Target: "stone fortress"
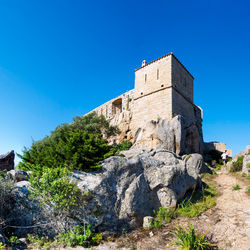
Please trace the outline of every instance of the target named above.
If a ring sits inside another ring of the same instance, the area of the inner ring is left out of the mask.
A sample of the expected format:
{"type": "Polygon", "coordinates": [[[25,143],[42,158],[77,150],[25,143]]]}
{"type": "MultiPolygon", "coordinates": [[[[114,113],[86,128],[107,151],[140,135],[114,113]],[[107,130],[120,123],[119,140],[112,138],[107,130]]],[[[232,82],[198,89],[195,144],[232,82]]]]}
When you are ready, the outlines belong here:
{"type": "MultiPolygon", "coordinates": [[[[117,125],[121,131],[120,135],[112,139],[112,143],[119,143],[124,140],[129,140],[133,142],[135,147],[147,147],[156,148],[158,143],[161,139],[157,136],[155,130],[159,131],[159,126],[171,126],[170,122],[177,116],[181,116],[186,122],[183,126],[189,129],[186,134],[186,140],[189,145],[190,150],[184,153],[191,153],[195,152],[202,153],[203,142],[202,129],[202,119],[203,113],[202,109],[193,103],[193,82],[194,78],[191,74],[172,52],[148,63],[144,60],[139,68],[135,70],[135,84],[133,89],[113,99],[93,110],[99,115],[104,115],[106,119],[110,121],[111,125],[117,125]],[[158,124],[161,120],[164,123],[158,124]]],[[[178,139],[178,133],[173,135],[172,130],[176,130],[176,125],[171,131],[174,142],[178,139]]],[[[176,148],[173,151],[180,153],[176,148]]]]}

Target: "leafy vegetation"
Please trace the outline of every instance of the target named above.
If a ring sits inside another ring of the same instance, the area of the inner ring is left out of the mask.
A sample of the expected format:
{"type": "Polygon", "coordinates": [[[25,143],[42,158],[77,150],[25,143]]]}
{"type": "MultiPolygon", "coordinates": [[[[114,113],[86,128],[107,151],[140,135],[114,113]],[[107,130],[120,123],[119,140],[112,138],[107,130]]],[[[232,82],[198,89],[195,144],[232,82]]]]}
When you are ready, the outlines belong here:
{"type": "Polygon", "coordinates": [[[194,228],[192,224],[191,224],[187,230],[185,227],[178,227],[176,228],[176,232],[172,234],[176,237],[176,242],[175,240],[174,245],[179,246],[184,250],[197,250],[210,249],[210,248],[212,245],[205,235],[200,233],[196,233],[194,228]]]}
{"type": "Polygon", "coordinates": [[[110,126],[108,122],[103,115],[99,116],[94,112],[82,117],[76,117],[71,124],[63,124],[52,131],[50,135],[39,141],[33,143],[30,149],[25,148],[22,155],[19,155],[23,161],[18,165],[18,168],[25,170],[43,169],[43,167],[56,168],[64,168],[81,170],[86,171],[98,169],[100,167],[99,162],[110,156],[114,155],[120,151],[128,149],[131,145],[131,143],[127,141],[119,145],[108,145],[105,139],[112,135],[116,135],[119,131],[118,127],[110,126]]]}
{"type": "Polygon", "coordinates": [[[37,235],[32,235],[28,234],[27,239],[28,243],[34,245],[36,248],[41,247],[46,248],[44,249],[50,248],[54,246],[58,247],[58,245],[62,245],[72,247],[80,246],[87,247],[91,247],[99,244],[102,239],[102,234],[93,232],[90,225],[86,224],[85,226],[77,226],[73,229],[65,233],[62,233],[58,235],[55,239],[51,240],[45,237],[40,237],[37,235]]]}
{"type": "Polygon", "coordinates": [[[67,245],[67,246],[72,247],[77,246],[90,247],[94,245],[99,244],[102,239],[102,234],[100,233],[95,233],[91,230],[91,226],[88,224],[84,226],[78,226],[74,229],[63,234],[59,234],[58,238],[59,242],[60,242],[67,245]]]}
{"type": "Polygon", "coordinates": [[[9,242],[11,246],[15,246],[21,243],[20,242],[20,241],[17,236],[13,235],[9,238],[9,242]]]}
{"type": "Polygon", "coordinates": [[[242,188],[238,185],[240,184],[237,184],[233,186],[232,189],[234,191],[240,190],[242,188]]]}
{"type": "Polygon", "coordinates": [[[188,200],[186,199],[182,201],[179,205],[177,209],[177,214],[181,216],[192,218],[193,217],[197,217],[208,209],[211,208],[216,205],[214,197],[218,194],[215,188],[213,183],[209,182],[207,182],[202,190],[198,190],[192,194],[190,198],[188,200]]]}
{"type": "Polygon", "coordinates": [[[158,228],[162,226],[162,224],[166,223],[170,223],[172,219],[176,218],[176,212],[174,208],[169,207],[165,208],[160,206],[157,212],[154,209],[154,214],[155,214],[153,223],[152,228],[158,228]]]}
{"type": "Polygon", "coordinates": [[[48,205],[52,208],[59,210],[68,210],[80,204],[83,199],[83,195],[75,183],[69,182],[70,174],[69,170],[65,168],[58,168],[50,169],[52,168],[43,167],[42,172],[38,171],[38,172],[34,171],[30,178],[30,183],[32,188],[31,191],[31,196],[37,200],[43,205],[48,205]]]}
{"type": "Polygon", "coordinates": [[[4,250],[5,248],[5,247],[1,241],[0,243],[0,250],[4,250]]]}
{"type": "Polygon", "coordinates": [[[237,172],[242,170],[244,156],[239,156],[236,161],[232,163],[232,168],[231,166],[230,172],[237,172]]]}
{"type": "Polygon", "coordinates": [[[7,176],[3,171],[0,171],[0,229],[5,226],[6,221],[9,214],[9,211],[12,209],[14,201],[14,195],[12,191],[13,189],[13,183],[7,176]]]}

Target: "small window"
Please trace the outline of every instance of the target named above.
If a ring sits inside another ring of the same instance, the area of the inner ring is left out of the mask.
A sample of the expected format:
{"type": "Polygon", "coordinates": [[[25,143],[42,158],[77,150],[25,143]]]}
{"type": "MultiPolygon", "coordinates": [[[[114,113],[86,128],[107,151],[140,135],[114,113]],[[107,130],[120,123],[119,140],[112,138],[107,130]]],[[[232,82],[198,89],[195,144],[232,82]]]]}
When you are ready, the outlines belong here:
{"type": "Polygon", "coordinates": [[[143,92],[141,92],[141,95],[143,95],[143,92]]]}
{"type": "Polygon", "coordinates": [[[145,74],[145,84],[147,80],[147,74],[145,74]]]}
{"type": "Polygon", "coordinates": [[[157,69],[157,81],[159,78],[159,69],[157,69]]]}

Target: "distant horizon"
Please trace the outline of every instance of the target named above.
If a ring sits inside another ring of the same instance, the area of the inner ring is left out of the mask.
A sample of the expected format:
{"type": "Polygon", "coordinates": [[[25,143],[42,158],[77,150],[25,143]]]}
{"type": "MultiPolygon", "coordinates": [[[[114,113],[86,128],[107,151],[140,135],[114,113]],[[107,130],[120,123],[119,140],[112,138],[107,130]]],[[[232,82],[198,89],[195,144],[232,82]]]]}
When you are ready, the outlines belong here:
{"type": "Polygon", "coordinates": [[[129,1],[123,2],[74,0],[36,1],[28,0],[24,3],[17,0],[8,1],[0,0],[0,26],[1,30],[0,51],[0,89],[1,93],[0,154],[13,150],[19,154],[25,146],[30,147],[33,140],[40,140],[62,123],[70,123],[74,117],[83,115],[109,100],[134,87],[134,69],[138,68],[144,59],[149,62],[172,51],[194,77],[194,103],[203,109],[203,132],[204,142],[217,141],[225,143],[228,148],[233,150],[233,155],[245,149],[250,143],[250,116],[249,112],[250,100],[249,96],[250,88],[249,70],[250,66],[250,35],[248,31],[250,26],[250,3],[244,0],[236,1],[180,1],[176,2],[159,0],[155,1],[129,1]]]}

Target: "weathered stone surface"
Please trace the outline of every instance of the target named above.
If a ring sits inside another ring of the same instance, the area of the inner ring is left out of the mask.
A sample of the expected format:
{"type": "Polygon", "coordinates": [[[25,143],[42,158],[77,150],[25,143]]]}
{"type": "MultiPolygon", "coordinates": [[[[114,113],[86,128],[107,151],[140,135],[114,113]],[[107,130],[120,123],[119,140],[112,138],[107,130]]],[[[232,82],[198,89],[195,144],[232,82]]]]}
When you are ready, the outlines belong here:
{"type": "Polygon", "coordinates": [[[14,181],[14,182],[27,181],[29,177],[29,175],[27,174],[28,173],[22,170],[11,170],[6,173],[9,174],[14,181]]]}
{"type": "Polygon", "coordinates": [[[154,217],[150,216],[147,216],[143,218],[143,228],[148,229],[150,229],[152,226],[154,221],[154,217]]]}
{"type": "MultiPolygon", "coordinates": [[[[200,184],[200,173],[203,167],[203,161],[202,156],[198,154],[186,155],[181,157],[165,149],[130,149],[132,150],[121,152],[127,157],[110,157],[102,162],[103,169],[95,173],[88,173],[77,171],[72,172],[71,177],[71,182],[76,182],[78,187],[85,194],[85,202],[79,206],[76,210],[72,211],[65,217],[56,219],[56,227],[51,221],[51,216],[45,216],[50,212],[50,208],[40,208],[35,201],[29,200],[29,182],[23,181],[15,183],[14,192],[17,200],[15,210],[20,215],[16,219],[17,225],[32,225],[41,223],[47,225],[31,230],[48,234],[48,230],[51,236],[75,226],[80,223],[86,222],[102,231],[106,231],[110,232],[114,231],[142,226],[144,216],[153,216],[153,211],[161,206],[165,207],[169,206],[174,207],[184,196],[187,191],[194,188],[200,184]]],[[[17,230],[16,234],[21,235],[25,232],[17,230]]]]}
{"type": "Polygon", "coordinates": [[[244,156],[243,163],[242,172],[248,175],[250,175],[250,154],[248,154],[244,156]]]}
{"type": "Polygon", "coordinates": [[[118,157],[112,157],[106,160],[102,163],[103,167],[102,171],[98,173],[82,173],[78,171],[74,171],[72,175],[72,181],[76,181],[80,189],[86,192],[86,190],[93,195],[89,204],[83,208],[88,222],[102,230],[115,230],[142,225],[143,218],[153,214],[153,210],[159,207],[175,206],[178,201],[183,198],[187,190],[195,188],[200,182],[200,172],[203,166],[202,156],[198,154],[191,155],[184,160],[173,153],[163,149],[159,150],[141,149],[132,149],[122,153],[127,156],[126,158],[118,157]],[[90,210],[97,207],[102,207],[101,212],[99,216],[91,216],[90,210]]]}
{"type": "Polygon", "coordinates": [[[1,155],[0,156],[0,170],[10,170],[14,169],[14,162],[15,154],[13,150],[5,154],[1,155]]]}
{"type": "Polygon", "coordinates": [[[147,123],[144,127],[138,129],[136,134],[134,143],[132,148],[162,148],[170,151],[180,155],[192,153],[202,153],[203,143],[202,135],[200,131],[199,127],[195,122],[186,120],[182,116],[178,115],[169,121],[167,120],[151,121],[147,123]]]}

